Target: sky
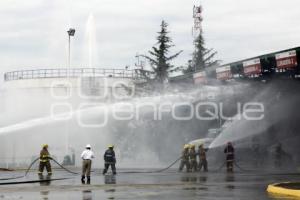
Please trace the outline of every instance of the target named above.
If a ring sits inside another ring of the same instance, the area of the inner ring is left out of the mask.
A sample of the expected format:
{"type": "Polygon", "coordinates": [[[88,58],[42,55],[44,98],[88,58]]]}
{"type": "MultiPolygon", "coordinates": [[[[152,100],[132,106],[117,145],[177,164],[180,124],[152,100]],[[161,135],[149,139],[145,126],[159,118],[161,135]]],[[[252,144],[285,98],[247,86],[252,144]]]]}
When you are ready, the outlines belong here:
{"type": "Polygon", "coordinates": [[[160,23],[164,19],[169,25],[169,31],[175,45],[171,52],[175,53],[180,50],[184,51],[172,64],[182,66],[190,59],[193,51],[193,43],[192,28],[193,24],[192,11],[194,4],[203,6],[203,30],[207,48],[213,48],[218,52],[217,59],[222,60],[223,64],[279,50],[300,46],[300,14],[299,10],[300,0],[253,0],[249,1],[241,0],[204,0],[200,1],[182,0],[76,0],[0,0],[0,73],[8,71],[27,69],[50,68],[67,67],[68,44],[67,29],[73,26],[76,30],[75,36],[71,41],[71,67],[122,68],[129,66],[133,67],[136,61],[135,54],[146,54],[156,42],[156,38],[160,23]]]}

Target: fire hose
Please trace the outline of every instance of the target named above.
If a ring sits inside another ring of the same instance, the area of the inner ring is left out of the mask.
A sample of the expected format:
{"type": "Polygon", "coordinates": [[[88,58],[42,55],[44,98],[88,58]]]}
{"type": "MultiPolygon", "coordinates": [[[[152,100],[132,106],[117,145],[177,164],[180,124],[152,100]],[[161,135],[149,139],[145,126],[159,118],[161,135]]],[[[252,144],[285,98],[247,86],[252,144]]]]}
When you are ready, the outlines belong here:
{"type": "Polygon", "coordinates": [[[177,159],[167,167],[159,170],[149,171],[132,171],[120,172],[123,173],[127,173],[125,174],[134,173],[158,173],[163,172],[167,170],[176,164],[182,157],[181,156],[177,159]]]}
{"type": "MultiPolygon", "coordinates": [[[[21,176],[14,177],[8,178],[4,178],[0,179],[0,181],[9,180],[19,179],[22,178],[26,177],[29,172],[34,164],[39,160],[39,158],[35,158],[37,159],[33,160],[25,172],[25,174],[21,176]]],[[[49,159],[53,161],[59,166],[59,167],[72,174],[79,174],[75,172],[73,172],[71,171],[66,168],[60,164],[55,159],[51,158],[49,159]]]]}
{"type": "MultiPolygon", "coordinates": [[[[38,180],[26,181],[14,182],[10,182],[0,183],[0,185],[18,184],[22,184],[44,182],[48,182],[54,180],[63,180],[67,178],[61,178],[59,179],[54,179],[38,180]]],[[[40,159],[38,158],[35,159],[35,160],[31,162],[24,175],[15,177],[8,178],[4,178],[0,179],[0,181],[11,180],[19,179],[22,178],[26,177],[29,172],[34,164],[40,159]]],[[[178,159],[177,159],[167,167],[166,168],[154,171],[140,172],[136,171],[126,172],[121,172],[124,173],[159,173],[167,170],[176,164],[181,158],[180,156],[178,159]]],[[[53,158],[49,158],[53,161],[60,167],[64,170],[71,174],[78,175],[79,173],[74,172],[66,168],[53,158]]]]}
{"type": "Polygon", "coordinates": [[[74,174],[78,175],[80,173],[74,172],[66,168],[57,161],[56,160],[52,158],[51,160],[52,160],[60,167],[66,171],[72,174],[74,174]]]}
{"type": "MultiPolygon", "coordinates": [[[[250,171],[248,170],[247,170],[239,166],[235,160],[233,163],[236,167],[242,171],[250,171]]],[[[223,164],[216,170],[219,171],[224,167],[227,162],[226,160],[224,163],[223,161],[223,164]]]]}
{"type": "MultiPolygon", "coordinates": [[[[178,158],[168,166],[165,168],[157,170],[149,171],[131,171],[119,172],[124,174],[137,173],[160,173],[165,171],[169,169],[177,163],[182,158],[181,156],[178,158]]],[[[21,176],[19,176],[8,178],[4,178],[0,179],[0,181],[11,180],[18,179],[26,177],[29,172],[34,164],[40,159],[38,158],[36,158],[29,166],[25,172],[25,174],[21,176]]],[[[61,168],[67,172],[71,174],[77,175],[80,173],[74,172],[66,168],[53,158],[49,158],[53,161],[61,168]]],[[[49,180],[39,180],[35,181],[25,181],[19,183],[21,183],[27,183],[40,182],[51,181],[49,180]]],[[[234,164],[234,165],[242,171],[247,171],[239,166],[235,161],[234,164]]],[[[218,169],[217,171],[219,171],[225,166],[226,162],[226,160],[218,169]]],[[[3,184],[10,184],[10,183],[0,183],[0,185],[3,184]]],[[[53,180],[62,180],[60,179],[50,179],[53,180]]],[[[15,183],[17,184],[18,183],[20,182],[15,183]]]]}

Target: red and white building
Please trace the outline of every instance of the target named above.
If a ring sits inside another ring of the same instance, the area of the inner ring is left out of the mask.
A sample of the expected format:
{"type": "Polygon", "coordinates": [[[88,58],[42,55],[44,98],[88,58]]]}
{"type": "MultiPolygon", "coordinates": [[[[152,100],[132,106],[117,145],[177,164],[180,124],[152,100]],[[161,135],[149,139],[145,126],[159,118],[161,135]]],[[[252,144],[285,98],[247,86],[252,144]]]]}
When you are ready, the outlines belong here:
{"type": "Polygon", "coordinates": [[[244,74],[248,76],[254,75],[258,75],[261,74],[262,70],[261,63],[259,58],[255,58],[255,59],[248,60],[243,62],[243,64],[244,74]]]}
{"type": "Polygon", "coordinates": [[[216,69],[216,76],[218,80],[227,80],[232,78],[232,75],[230,65],[226,66],[220,67],[216,69]]]}
{"type": "Polygon", "coordinates": [[[204,70],[203,72],[198,72],[193,74],[194,83],[197,84],[206,84],[207,82],[206,74],[204,70]]]}
{"type": "Polygon", "coordinates": [[[279,53],[275,55],[276,59],[277,68],[280,69],[294,68],[297,67],[297,59],[296,50],[290,50],[292,51],[288,51],[281,53],[279,53]]]}

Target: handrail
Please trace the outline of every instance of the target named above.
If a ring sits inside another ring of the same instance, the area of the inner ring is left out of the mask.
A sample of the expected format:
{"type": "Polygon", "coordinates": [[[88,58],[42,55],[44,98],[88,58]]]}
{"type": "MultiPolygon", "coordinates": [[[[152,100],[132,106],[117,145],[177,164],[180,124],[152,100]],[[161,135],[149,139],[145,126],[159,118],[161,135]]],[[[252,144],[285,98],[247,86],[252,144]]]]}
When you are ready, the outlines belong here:
{"type": "Polygon", "coordinates": [[[70,68],[72,69],[64,68],[55,68],[51,69],[43,69],[29,70],[25,70],[6,72],[4,75],[4,79],[5,81],[9,81],[27,79],[51,78],[64,78],[71,77],[69,78],[82,77],[101,77],[120,78],[139,79],[143,79],[143,78],[136,70],[114,69],[91,68],[70,68]]]}

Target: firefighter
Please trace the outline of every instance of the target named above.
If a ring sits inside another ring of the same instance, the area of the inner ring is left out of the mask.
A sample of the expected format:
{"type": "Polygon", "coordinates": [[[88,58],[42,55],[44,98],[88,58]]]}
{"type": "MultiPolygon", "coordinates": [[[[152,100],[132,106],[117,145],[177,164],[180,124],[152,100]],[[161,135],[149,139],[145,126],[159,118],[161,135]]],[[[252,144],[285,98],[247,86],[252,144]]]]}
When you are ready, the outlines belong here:
{"type": "Polygon", "coordinates": [[[85,183],[85,175],[87,178],[87,182],[89,185],[90,181],[90,177],[92,162],[93,157],[94,159],[94,154],[92,150],[91,152],[91,146],[92,145],[88,144],[86,145],[86,149],[82,152],[81,157],[83,161],[82,164],[82,175],[81,179],[82,183],[85,183]]]}
{"type": "Polygon", "coordinates": [[[198,166],[197,161],[197,154],[195,149],[195,145],[192,144],[190,147],[189,155],[190,161],[190,170],[194,172],[197,171],[198,166]]]}
{"type": "Polygon", "coordinates": [[[184,167],[186,167],[186,171],[189,172],[190,170],[189,154],[189,145],[188,144],[184,145],[184,146],[181,157],[181,161],[179,169],[179,171],[182,171],[184,167]]]}
{"type": "Polygon", "coordinates": [[[226,155],[226,160],[227,172],[233,172],[234,156],[234,148],[231,142],[228,142],[226,148],[225,147],[224,152],[226,155]]]}
{"type": "Polygon", "coordinates": [[[208,165],[206,157],[206,153],[207,149],[204,148],[203,144],[201,144],[200,146],[199,144],[198,152],[199,160],[199,164],[198,168],[200,172],[203,166],[205,172],[209,171],[208,170],[208,165]]]}
{"type": "Polygon", "coordinates": [[[116,162],[115,153],[113,149],[114,149],[114,146],[113,145],[109,145],[107,150],[105,151],[104,158],[105,163],[103,173],[104,176],[106,174],[109,167],[110,165],[112,170],[112,171],[115,176],[116,172],[116,168],[115,166],[116,162]]]}
{"type": "Polygon", "coordinates": [[[41,176],[43,175],[44,168],[46,168],[48,175],[49,176],[53,175],[52,174],[51,166],[50,161],[51,158],[49,153],[48,150],[48,146],[49,145],[45,144],[42,146],[42,150],[40,152],[40,157],[39,170],[38,175],[41,176]]]}

